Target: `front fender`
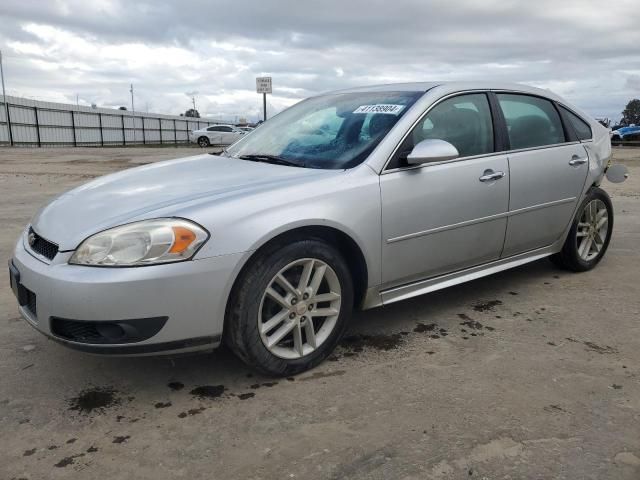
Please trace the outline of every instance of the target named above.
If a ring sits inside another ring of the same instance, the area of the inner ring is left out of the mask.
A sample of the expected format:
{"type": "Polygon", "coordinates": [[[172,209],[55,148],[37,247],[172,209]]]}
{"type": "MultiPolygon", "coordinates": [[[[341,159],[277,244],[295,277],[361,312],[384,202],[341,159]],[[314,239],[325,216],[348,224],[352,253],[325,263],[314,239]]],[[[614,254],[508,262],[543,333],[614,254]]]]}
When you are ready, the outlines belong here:
{"type": "Polygon", "coordinates": [[[379,284],[381,276],[380,254],[381,250],[381,215],[379,177],[365,165],[346,171],[336,171],[334,175],[322,176],[301,183],[254,193],[241,197],[236,197],[206,206],[199,206],[197,210],[178,212],[178,216],[189,218],[205,226],[211,233],[211,238],[197,254],[196,259],[240,253],[245,253],[242,258],[245,263],[253,252],[277,236],[297,228],[314,226],[329,227],[339,231],[350,237],[361,250],[367,265],[369,286],[379,284]]]}

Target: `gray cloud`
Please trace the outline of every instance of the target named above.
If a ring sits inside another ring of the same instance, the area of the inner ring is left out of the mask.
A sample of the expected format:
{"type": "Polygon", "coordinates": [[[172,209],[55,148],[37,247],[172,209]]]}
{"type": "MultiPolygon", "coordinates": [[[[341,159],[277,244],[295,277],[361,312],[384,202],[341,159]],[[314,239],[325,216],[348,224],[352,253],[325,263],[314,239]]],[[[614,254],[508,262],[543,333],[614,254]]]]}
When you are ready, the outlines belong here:
{"type": "Polygon", "coordinates": [[[0,45],[5,53],[9,92],[57,100],[72,100],[77,92],[84,102],[105,105],[128,104],[128,83],[135,83],[137,103],[167,114],[187,110],[191,101],[184,92],[198,91],[199,110],[219,117],[258,116],[262,100],[254,93],[254,77],[265,73],[274,76],[274,95],[269,98],[271,110],[276,111],[306,96],[352,85],[399,81],[425,80],[492,79],[524,82],[557,91],[596,116],[618,117],[627,100],[639,95],[640,55],[634,47],[640,40],[640,14],[633,0],[618,0],[613,8],[600,2],[580,0],[539,1],[459,0],[455,2],[415,0],[281,1],[266,2],[208,1],[173,2],[108,0],[90,2],[70,0],[47,1],[25,0],[0,7],[0,45]]]}

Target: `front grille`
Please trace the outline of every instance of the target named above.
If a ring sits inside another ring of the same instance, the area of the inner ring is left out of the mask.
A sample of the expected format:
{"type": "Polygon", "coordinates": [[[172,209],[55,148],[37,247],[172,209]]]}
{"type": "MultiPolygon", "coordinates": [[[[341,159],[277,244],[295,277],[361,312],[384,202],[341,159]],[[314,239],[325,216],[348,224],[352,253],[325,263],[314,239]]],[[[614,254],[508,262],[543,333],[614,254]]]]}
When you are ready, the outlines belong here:
{"type": "Polygon", "coordinates": [[[59,246],[39,236],[30,226],[28,236],[28,241],[29,245],[32,250],[50,260],[54,258],[58,252],[59,246]]]}
{"type": "Polygon", "coordinates": [[[32,314],[34,318],[37,318],[37,309],[36,294],[29,290],[25,288],[25,289],[27,293],[27,303],[25,304],[25,308],[32,314]]]}
{"type": "Polygon", "coordinates": [[[67,320],[56,318],[53,317],[51,327],[54,334],[62,338],[78,342],[93,343],[102,343],[103,336],[97,331],[95,322],[90,322],[67,320]]]}

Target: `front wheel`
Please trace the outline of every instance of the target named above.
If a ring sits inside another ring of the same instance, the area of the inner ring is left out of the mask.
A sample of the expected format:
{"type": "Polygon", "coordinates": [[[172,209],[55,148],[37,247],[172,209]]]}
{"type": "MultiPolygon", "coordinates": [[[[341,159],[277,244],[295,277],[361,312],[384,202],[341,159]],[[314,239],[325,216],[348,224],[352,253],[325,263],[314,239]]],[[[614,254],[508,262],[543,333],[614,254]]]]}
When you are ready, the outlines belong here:
{"type": "Polygon", "coordinates": [[[209,147],[210,146],[210,142],[207,136],[202,136],[198,138],[198,145],[203,148],[209,147]]]}
{"type": "Polygon", "coordinates": [[[562,250],[551,257],[552,261],[562,268],[577,272],[587,271],[595,267],[605,254],[609,244],[613,227],[613,209],[611,201],[607,193],[598,187],[591,189],[579,208],[562,250]]]}
{"type": "Polygon", "coordinates": [[[283,245],[276,245],[258,254],[239,279],[230,300],[225,327],[225,340],[236,354],[250,366],[269,375],[282,376],[292,375],[312,368],[324,360],[334,349],[344,331],[353,307],[353,288],[351,276],[343,256],[334,248],[321,240],[309,239],[296,241],[283,245]]]}

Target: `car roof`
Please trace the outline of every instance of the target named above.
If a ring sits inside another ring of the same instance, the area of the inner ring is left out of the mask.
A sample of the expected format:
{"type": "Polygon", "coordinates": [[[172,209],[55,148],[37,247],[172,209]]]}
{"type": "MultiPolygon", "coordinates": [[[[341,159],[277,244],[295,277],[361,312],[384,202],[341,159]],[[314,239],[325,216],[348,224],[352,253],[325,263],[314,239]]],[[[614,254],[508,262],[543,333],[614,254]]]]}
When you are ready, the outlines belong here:
{"type": "Polygon", "coordinates": [[[560,99],[555,94],[548,90],[513,82],[469,81],[442,81],[440,82],[420,82],[400,83],[384,84],[349,88],[325,93],[326,95],[346,93],[369,92],[400,91],[408,91],[425,92],[435,88],[441,89],[444,93],[465,90],[498,90],[515,91],[539,95],[558,100],[560,99]]]}

